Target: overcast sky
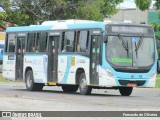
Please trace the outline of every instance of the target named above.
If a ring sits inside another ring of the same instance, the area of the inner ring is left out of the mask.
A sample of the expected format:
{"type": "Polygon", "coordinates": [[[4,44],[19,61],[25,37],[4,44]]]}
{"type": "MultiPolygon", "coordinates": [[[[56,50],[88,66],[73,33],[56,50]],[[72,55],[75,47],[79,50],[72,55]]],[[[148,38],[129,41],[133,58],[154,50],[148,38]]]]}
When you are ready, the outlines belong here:
{"type": "MultiPolygon", "coordinates": [[[[136,6],[134,0],[123,0],[124,2],[119,5],[118,6],[118,7],[123,8],[136,8],[136,6]]],[[[152,2],[151,9],[155,1],[153,0],[152,1],[152,2]]]]}

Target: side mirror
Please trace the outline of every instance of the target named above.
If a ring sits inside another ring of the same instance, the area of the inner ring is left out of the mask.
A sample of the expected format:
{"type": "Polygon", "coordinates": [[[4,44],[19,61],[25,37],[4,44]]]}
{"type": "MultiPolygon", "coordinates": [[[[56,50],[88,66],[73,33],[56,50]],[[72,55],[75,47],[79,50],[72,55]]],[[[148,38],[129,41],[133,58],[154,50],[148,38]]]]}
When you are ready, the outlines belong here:
{"type": "Polygon", "coordinates": [[[107,43],[108,41],[108,35],[105,35],[104,38],[104,43],[107,43]]]}

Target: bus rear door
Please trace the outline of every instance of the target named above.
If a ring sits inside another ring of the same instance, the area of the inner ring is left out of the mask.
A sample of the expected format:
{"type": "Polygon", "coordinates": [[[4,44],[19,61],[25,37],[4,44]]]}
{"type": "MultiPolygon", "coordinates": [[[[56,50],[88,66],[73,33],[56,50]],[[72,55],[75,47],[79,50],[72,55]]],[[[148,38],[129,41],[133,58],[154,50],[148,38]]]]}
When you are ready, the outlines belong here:
{"type": "Polygon", "coordinates": [[[101,62],[101,37],[102,39],[101,34],[101,30],[97,29],[93,30],[91,32],[91,39],[90,54],[90,84],[93,85],[99,85],[99,69],[98,69],[101,62]]]}
{"type": "Polygon", "coordinates": [[[20,33],[18,34],[17,35],[16,50],[16,79],[18,79],[22,80],[23,76],[23,64],[24,58],[25,46],[26,38],[27,38],[25,33],[20,33]]]}
{"type": "Polygon", "coordinates": [[[49,34],[48,49],[48,82],[57,82],[58,80],[57,75],[58,71],[57,73],[58,68],[57,70],[58,66],[58,49],[60,38],[60,32],[53,32],[49,34]]]}

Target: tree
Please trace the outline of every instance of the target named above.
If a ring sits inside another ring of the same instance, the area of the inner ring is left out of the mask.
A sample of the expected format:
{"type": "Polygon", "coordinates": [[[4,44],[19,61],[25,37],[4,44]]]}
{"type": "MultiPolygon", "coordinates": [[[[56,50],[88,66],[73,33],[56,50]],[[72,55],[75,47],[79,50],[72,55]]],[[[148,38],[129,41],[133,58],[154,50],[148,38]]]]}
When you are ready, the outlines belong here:
{"type": "Polygon", "coordinates": [[[135,0],[135,3],[138,8],[143,11],[147,9],[149,9],[149,8],[151,4],[152,0],[135,0]]]}
{"type": "Polygon", "coordinates": [[[76,18],[82,19],[86,19],[97,20],[102,21],[106,16],[110,16],[116,13],[117,11],[116,6],[124,0],[87,0],[87,3],[86,0],[82,0],[84,1],[79,1],[78,4],[76,11],[78,11],[75,13],[78,13],[74,16],[76,16],[76,18]]]}
{"type": "Polygon", "coordinates": [[[160,10],[160,0],[156,0],[155,4],[154,5],[154,9],[159,10],[160,10]]]}
{"type": "Polygon", "coordinates": [[[4,28],[5,28],[5,23],[8,22],[14,25],[16,24],[19,25],[25,25],[29,17],[29,16],[22,11],[19,11],[19,7],[15,5],[13,1],[11,3],[10,0],[0,0],[0,6],[2,10],[1,9],[0,16],[0,26],[4,28]]]}
{"type": "Polygon", "coordinates": [[[0,7],[2,7],[4,12],[0,12],[0,17],[2,18],[0,21],[9,21],[15,24],[20,25],[38,24],[42,22],[43,21],[49,20],[68,19],[81,19],[98,20],[102,21],[104,17],[112,15],[116,13],[117,12],[116,7],[119,3],[123,1],[124,0],[4,0],[0,0],[0,7]]]}
{"type": "MultiPolygon", "coordinates": [[[[160,24],[158,24],[158,23],[154,21],[150,24],[153,26],[157,40],[160,40],[160,24]]],[[[160,11],[159,13],[160,7],[160,0],[156,0],[155,4],[153,5],[155,10],[159,11],[158,12],[158,15],[157,13],[159,20],[160,18],[160,11]]]]}

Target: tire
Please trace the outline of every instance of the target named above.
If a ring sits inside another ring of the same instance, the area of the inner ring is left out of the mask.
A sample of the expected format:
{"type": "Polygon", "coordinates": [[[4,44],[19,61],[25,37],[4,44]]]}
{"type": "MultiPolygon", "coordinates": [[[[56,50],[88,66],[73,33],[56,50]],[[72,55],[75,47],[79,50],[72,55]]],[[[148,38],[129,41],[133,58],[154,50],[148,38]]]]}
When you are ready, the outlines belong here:
{"type": "Polygon", "coordinates": [[[44,84],[38,83],[34,83],[34,79],[32,70],[28,70],[30,71],[27,71],[25,78],[25,82],[27,90],[32,91],[41,91],[43,88],[44,84]]]}
{"type": "Polygon", "coordinates": [[[89,86],[87,84],[85,73],[81,73],[79,80],[79,86],[80,94],[84,95],[88,95],[91,94],[92,88],[89,86]]]}
{"type": "Polygon", "coordinates": [[[74,85],[63,85],[62,88],[63,91],[67,93],[73,93],[77,91],[78,90],[78,86],[74,85]]]}
{"type": "Polygon", "coordinates": [[[134,87],[123,87],[119,88],[119,91],[122,96],[130,96],[132,92],[133,88],[134,87]]]}

